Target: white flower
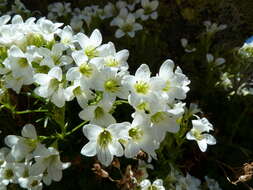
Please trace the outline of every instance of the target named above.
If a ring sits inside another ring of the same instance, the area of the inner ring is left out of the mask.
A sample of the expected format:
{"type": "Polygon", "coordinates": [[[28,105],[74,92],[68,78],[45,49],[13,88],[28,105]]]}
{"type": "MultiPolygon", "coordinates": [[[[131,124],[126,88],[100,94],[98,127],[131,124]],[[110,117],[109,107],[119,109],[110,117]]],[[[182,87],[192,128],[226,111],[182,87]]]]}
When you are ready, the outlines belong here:
{"type": "Polygon", "coordinates": [[[201,182],[200,180],[192,176],[188,173],[187,173],[186,177],[182,176],[179,176],[177,180],[178,180],[177,184],[176,185],[176,190],[200,190],[200,186],[201,182]]]}
{"type": "Polygon", "coordinates": [[[156,18],[157,20],[158,14],[156,10],[159,4],[159,1],[155,0],[152,1],[148,0],[141,0],[141,4],[142,8],[137,10],[136,13],[137,17],[139,17],[144,21],[148,20],[149,16],[150,17],[155,20],[156,18]]]}
{"type": "Polygon", "coordinates": [[[189,140],[196,140],[199,147],[202,152],[205,152],[207,148],[207,144],[212,145],[216,144],[216,140],[212,135],[202,132],[208,132],[211,130],[213,130],[213,126],[212,125],[206,118],[201,118],[203,119],[193,120],[192,121],[193,128],[186,134],[186,138],[189,140]]]}
{"type": "Polygon", "coordinates": [[[60,43],[57,43],[53,45],[52,50],[47,49],[49,48],[44,48],[42,47],[37,50],[38,54],[44,57],[43,58],[40,62],[40,66],[47,66],[50,68],[54,68],[52,67],[58,66],[69,65],[72,61],[71,57],[66,55],[63,55],[63,51],[66,50],[66,46],[60,43]]]}
{"type": "Polygon", "coordinates": [[[103,98],[108,100],[113,102],[117,99],[115,98],[118,97],[122,99],[127,99],[128,95],[129,94],[127,89],[122,85],[122,78],[125,76],[125,72],[117,72],[117,70],[113,70],[109,68],[105,68],[99,72],[101,73],[99,74],[94,82],[94,89],[98,90],[103,92],[103,98]]]}
{"type": "Polygon", "coordinates": [[[179,67],[178,66],[174,72],[174,63],[172,60],[168,59],[161,65],[158,76],[159,76],[160,80],[161,80],[164,82],[165,86],[162,90],[162,94],[161,95],[168,101],[174,101],[175,99],[179,99],[181,100],[186,98],[186,94],[189,90],[189,88],[188,86],[190,82],[188,78],[184,75],[179,67]]]}
{"type": "Polygon", "coordinates": [[[62,76],[62,71],[60,67],[54,67],[47,73],[49,74],[43,74],[41,73],[35,74],[34,79],[35,77],[35,82],[39,84],[40,86],[35,89],[35,93],[40,96],[45,98],[49,98],[57,107],[63,107],[65,103],[64,88],[63,89],[62,76]]]}
{"type": "Polygon", "coordinates": [[[153,128],[152,128],[150,123],[143,115],[136,113],[135,115],[134,113],[134,118],[131,125],[129,127],[128,125],[128,130],[129,140],[124,144],[125,148],[125,156],[128,158],[132,158],[136,156],[142,150],[148,154],[150,161],[151,157],[152,157],[156,159],[156,156],[155,149],[157,149],[159,145],[158,145],[153,136],[154,132],[153,128]]]}
{"type": "Polygon", "coordinates": [[[103,128],[97,125],[95,125],[89,124],[84,126],[83,129],[84,135],[88,138],[89,142],[82,148],[81,153],[82,154],[89,157],[97,155],[98,160],[105,166],[109,166],[113,159],[113,156],[122,156],[124,152],[122,146],[119,142],[120,139],[127,139],[128,136],[127,131],[127,127],[128,123],[115,123],[117,124],[112,124],[107,127],[108,128],[103,128]]]}
{"type": "Polygon", "coordinates": [[[147,179],[144,180],[140,182],[140,186],[141,190],[151,190],[149,189],[154,190],[152,189],[157,190],[165,190],[165,187],[163,185],[163,181],[160,179],[156,179],[151,185],[151,182],[147,179]]]}
{"type": "Polygon", "coordinates": [[[62,23],[54,23],[47,19],[46,20],[43,16],[43,18],[39,19],[36,24],[37,25],[36,29],[38,33],[42,35],[44,39],[48,41],[52,41],[54,39],[54,35],[61,30],[58,28],[64,24],[62,23]]]}
{"type": "Polygon", "coordinates": [[[183,38],[179,41],[181,41],[181,44],[184,49],[186,53],[191,53],[196,51],[196,48],[190,48],[188,44],[188,40],[185,38],[183,38]]]}
{"type": "Polygon", "coordinates": [[[208,53],[207,55],[206,53],[206,58],[208,63],[214,63],[215,66],[219,66],[225,63],[227,61],[223,58],[219,57],[214,60],[214,56],[212,54],[208,53]]]}
{"type": "Polygon", "coordinates": [[[130,36],[132,39],[135,35],[135,32],[143,29],[142,25],[138,23],[135,22],[136,20],[134,15],[128,12],[126,8],[122,8],[118,16],[112,20],[111,25],[112,26],[117,26],[120,28],[116,30],[115,35],[116,38],[120,38],[124,36],[126,34],[130,36]]]}
{"type": "Polygon", "coordinates": [[[90,121],[90,123],[95,124],[106,127],[107,126],[111,124],[116,122],[116,121],[109,111],[111,110],[113,103],[112,101],[108,101],[108,99],[103,99],[98,102],[91,103],[91,104],[86,107],[79,113],[79,117],[84,120],[90,121]]]}
{"type": "Polygon", "coordinates": [[[203,23],[206,28],[206,32],[209,33],[215,33],[219,31],[221,31],[227,28],[227,25],[223,24],[219,25],[216,23],[211,23],[211,21],[204,21],[203,23]]]}
{"type": "Polygon", "coordinates": [[[207,176],[205,176],[205,179],[209,190],[222,190],[220,187],[218,182],[214,179],[210,178],[207,176]]]}
{"type": "Polygon", "coordinates": [[[81,52],[85,54],[85,61],[89,61],[88,60],[98,56],[99,54],[99,50],[97,48],[101,45],[102,41],[102,36],[99,30],[97,29],[95,29],[92,33],[90,37],[89,37],[82,33],[78,33],[75,38],[81,47],[82,48],[81,52]]]}
{"type": "Polygon", "coordinates": [[[180,120],[184,112],[184,108],[185,104],[181,103],[176,103],[178,104],[174,104],[173,108],[166,108],[163,110],[158,111],[154,113],[149,114],[149,120],[150,118],[152,128],[154,128],[154,133],[153,135],[156,140],[160,142],[165,138],[166,132],[176,133],[179,131],[180,127],[180,120]]]}
{"type": "Polygon", "coordinates": [[[110,43],[103,45],[103,51],[101,47],[101,56],[103,57],[97,57],[91,60],[91,62],[95,64],[98,68],[105,67],[109,67],[109,68],[118,70],[125,71],[128,69],[128,65],[127,60],[129,56],[129,51],[125,49],[118,52],[117,53],[114,45],[112,42],[108,42],[110,43]]]}
{"type": "Polygon", "coordinates": [[[148,112],[153,109],[158,109],[156,108],[161,106],[160,105],[156,103],[159,102],[158,94],[160,90],[164,85],[163,81],[159,80],[159,78],[155,77],[150,77],[151,73],[147,64],[142,64],[137,70],[135,74],[135,76],[129,75],[125,76],[123,80],[123,82],[126,88],[131,92],[128,98],[130,104],[139,110],[144,110],[148,112]]]}
{"type": "Polygon", "coordinates": [[[60,31],[59,34],[58,34],[61,39],[60,42],[66,46],[72,48],[70,49],[75,49],[75,47],[73,43],[74,40],[72,28],[70,26],[66,26],[63,28],[64,29],[60,31]]]}
{"type": "Polygon", "coordinates": [[[43,185],[41,181],[42,179],[43,174],[36,176],[29,176],[24,178],[24,177],[18,179],[19,185],[23,188],[30,190],[42,190],[43,185]]]}
{"type": "Polygon", "coordinates": [[[37,176],[46,172],[46,175],[43,176],[43,182],[48,185],[50,185],[52,181],[60,181],[62,177],[62,171],[70,166],[70,163],[63,163],[61,162],[59,152],[55,149],[51,147],[47,148],[42,145],[40,145],[36,151],[34,152],[35,162],[36,160],[35,164],[32,165],[31,168],[30,172],[32,176],[37,176]]]}
{"type": "Polygon", "coordinates": [[[17,164],[15,163],[7,163],[2,167],[0,169],[0,179],[1,183],[5,185],[6,186],[10,183],[17,183],[17,178],[18,180],[16,173],[17,168],[17,164]]]}
{"type": "Polygon", "coordinates": [[[10,147],[11,147],[11,154],[15,159],[17,161],[21,161],[35,150],[39,144],[39,142],[37,139],[37,134],[34,126],[30,124],[26,124],[21,131],[22,137],[13,135],[10,135],[5,138],[5,144],[10,147]]]}

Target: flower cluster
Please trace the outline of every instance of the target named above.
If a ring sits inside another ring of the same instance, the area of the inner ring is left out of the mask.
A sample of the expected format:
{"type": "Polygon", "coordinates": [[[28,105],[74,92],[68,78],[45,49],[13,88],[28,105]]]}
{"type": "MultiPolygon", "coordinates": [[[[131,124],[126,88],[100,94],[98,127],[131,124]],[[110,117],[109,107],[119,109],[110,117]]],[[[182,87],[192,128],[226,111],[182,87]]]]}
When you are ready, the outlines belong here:
{"type": "Polygon", "coordinates": [[[83,31],[84,22],[89,29],[91,24],[95,20],[99,19],[100,20],[104,20],[106,19],[111,20],[110,23],[111,26],[115,26],[118,28],[115,33],[115,37],[120,38],[127,34],[128,36],[133,37],[135,36],[135,32],[143,29],[142,25],[136,21],[141,20],[139,22],[146,21],[150,18],[153,19],[157,19],[158,15],[157,10],[159,3],[157,0],[135,0],[131,3],[127,3],[126,1],[118,1],[114,4],[110,2],[101,8],[97,5],[87,6],[82,9],[76,8],[72,11],[70,3],[65,3],[59,2],[53,3],[48,6],[48,18],[56,21],[62,18],[71,17],[70,26],[75,30],[79,31],[83,31]]]}
{"type": "Polygon", "coordinates": [[[8,147],[0,148],[0,189],[7,189],[8,184],[12,183],[21,185],[20,187],[31,190],[38,190],[42,189],[43,181],[46,185],[50,185],[54,181],[60,181],[62,177],[62,170],[68,168],[70,165],[70,163],[64,163],[60,161],[59,152],[55,148],[51,147],[47,147],[43,144],[40,143],[39,137],[38,137],[34,126],[30,124],[26,124],[23,128],[21,132],[22,136],[10,135],[5,138],[5,143],[8,147]]]}
{"type": "Polygon", "coordinates": [[[213,190],[221,190],[221,188],[219,186],[218,182],[213,179],[206,176],[205,177],[206,182],[205,183],[201,183],[201,180],[187,173],[186,174],[185,176],[173,167],[171,165],[170,169],[171,168],[169,175],[166,177],[164,181],[166,185],[165,187],[169,189],[184,190],[202,190],[206,189],[213,190]]]}

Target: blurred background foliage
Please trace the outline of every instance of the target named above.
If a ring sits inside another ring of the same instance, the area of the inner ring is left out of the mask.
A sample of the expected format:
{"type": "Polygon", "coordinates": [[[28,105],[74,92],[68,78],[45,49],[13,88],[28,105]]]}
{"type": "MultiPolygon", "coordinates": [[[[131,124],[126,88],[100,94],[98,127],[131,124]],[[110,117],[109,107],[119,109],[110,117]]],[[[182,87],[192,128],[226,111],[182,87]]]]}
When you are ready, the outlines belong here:
{"type": "MultiPolygon", "coordinates": [[[[198,103],[204,114],[214,126],[217,145],[209,147],[206,153],[202,153],[194,142],[177,143],[173,135],[168,134],[166,138],[158,152],[158,160],[152,162],[156,170],[149,170],[151,179],[160,178],[164,179],[169,172],[169,164],[173,163],[180,169],[203,180],[205,174],[217,180],[222,188],[226,190],[239,190],[248,189],[247,185],[252,186],[252,180],[244,184],[233,185],[226,179],[236,180],[242,173],[242,165],[253,161],[253,95],[242,96],[225,89],[216,85],[220,80],[220,73],[228,71],[235,74],[243,69],[242,63],[235,58],[235,49],[242,46],[245,40],[253,34],[253,1],[248,0],[160,0],[158,11],[159,16],[157,20],[153,20],[143,23],[145,29],[137,33],[133,39],[126,37],[119,39],[114,38],[114,32],[107,22],[93,26],[85,33],[89,33],[95,28],[99,28],[104,38],[104,42],[113,41],[118,50],[127,48],[130,52],[129,65],[133,74],[140,64],[145,63],[149,65],[153,74],[155,74],[164,60],[169,58],[179,65],[191,81],[190,88],[186,101],[188,106],[191,102],[198,103]],[[214,35],[207,49],[207,44],[203,42],[203,32],[205,28],[202,22],[207,20],[228,25],[226,29],[214,35]],[[209,52],[225,58],[226,62],[221,69],[209,65],[206,60],[206,56],[209,52]],[[180,38],[187,38],[190,44],[195,44],[197,51],[191,54],[186,54],[180,42],[180,38]]],[[[59,144],[64,160],[72,161],[72,167],[65,171],[61,182],[44,188],[45,189],[112,189],[116,189],[114,183],[106,179],[99,179],[91,170],[94,160],[81,156],[79,152],[85,141],[83,134],[79,131],[59,144]]],[[[0,126],[2,131],[1,142],[7,134],[18,134],[22,125],[35,118],[35,115],[15,116],[1,112],[0,126]]],[[[22,0],[26,7],[36,16],[46,16],[48,4],[56,2],[51,0],[22,0]]],[[[74,0],[65,2],[71,2],[72,7],[80,8],[92,5],[104,5],[109,1],[99,0],[74,0]]],[[[78,117],[79,110],[78,106],[71,104],[66,109],[66,114],[73,126],[77,125],[80,121],[78,117]]],[[[123,106],[114,112],[120,120],[129,120],[129,107],[123,106]]],[[[137,161],[120,158],[123,169],[130,163],[135,165],[137,161]]],[[[115,180],[120,175],[118,170],[112,167],[108,170],[114,174],[115,180]]],[[[13,101],[22,109],[22,103],[13,94],[13,101]]],[[[7,6],[11,6],[13,1],[9,1],[7,6]]]]}

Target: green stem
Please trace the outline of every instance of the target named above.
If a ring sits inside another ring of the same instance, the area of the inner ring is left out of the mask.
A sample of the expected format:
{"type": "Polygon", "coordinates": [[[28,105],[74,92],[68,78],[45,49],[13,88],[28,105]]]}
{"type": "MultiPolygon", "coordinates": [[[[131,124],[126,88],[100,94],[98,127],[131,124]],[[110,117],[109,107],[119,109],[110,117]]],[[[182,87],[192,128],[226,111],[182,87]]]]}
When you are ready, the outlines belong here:
{"type": "Polygon", "coordinates": [[[66,136],[70,135],[76,131],[80,128],[84,126],[82,125],[84,125],[89,121],[85,121],[83,122],[74,128],[70,131],[65,134],[65,136],[66,136]]]}
{"type": "Polygon", "coordinates": [[[48,110],[42,109],[38,110],[30,110],[18,111],[14,111],[14,114],[18,115],[21,114],[35,113],[43,113],[48,112],[48,110]]]}

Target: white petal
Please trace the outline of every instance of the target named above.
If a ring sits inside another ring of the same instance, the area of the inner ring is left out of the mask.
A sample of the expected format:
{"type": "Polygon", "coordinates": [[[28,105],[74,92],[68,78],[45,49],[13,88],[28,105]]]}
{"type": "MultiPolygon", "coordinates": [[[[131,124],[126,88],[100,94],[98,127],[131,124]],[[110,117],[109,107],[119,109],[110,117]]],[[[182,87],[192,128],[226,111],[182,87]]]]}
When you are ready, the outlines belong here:
{"type": "Polygon", "coordinates": [[[90,37],[90,41],[91,40],[93,44],[92,45],[96,47],[99,47],[97,46],[101,45],[102,41],[102,36],[99,30],[97,29],[95,29],[92,33],[90,37]]]}
{"type": "Polygon", "coordinates": [[[98,136],[103,130],[100,126],[95,125],[91,124],[87,124],[89,125],[85,125],[83,128],[83,132],[86,137],[87,138],[92,141],[92,140],[96,141],[98,136]]]}
{"type": "Polygon", "coordinates": [[[62,79],[62,71],[60,67],[53,67],[48,73],[48,75],[52,77],[57,79],[59,81],[63,80],[62,79]]]}
{"type": "Polygon", "coordinates": [[[148,65],[144,64],[142,64],[137,70],[135,74],[135,75],[139,80],[144,81],[148,81],[150,78],[151,73],[149,68],[148,65]]]}
{"type": "Polygon", "coordinates": [[[23,128],[21,133],[23,137],[25,137],[33,139],[37,139],[37,133],[34,126],[31,124],[26,124],[23,128]]]}
{"type": "Polygon", "coordinates": [[[5,144],[10,147],[15,146],[13,145],[17,144],[18,140],[19,142],[19,137],[18,137],[14,135],[9,135],[5,137],[5,144]]]}
{"type": "Polygon", "coordinates": [[[205,152],[207,148],[207,144],[206,139],[201,139],[203,140],[197,141],[197,143],[199,147],[202,152],[205,152]]]}
{"type": "Polygon", "coordinates": [[[99,146],[97,146],[97,156],[99,161],[105,166],[109,166],[111,163],[113,159],[113,155],[110,152],[108,148],[109,147],[105,147],[103,148],[99,146]]]}
{"type": "Polygon", "coordinates": [[[96,151],[96,141],[91,141],[87,143],[81,150],[81,154],[89,157],[95,156],[97,152],[96,151]]]}
{"type": "Polygon", "coordinates": [[[125,34],[121,29],[117,29],[116,33],[115,31],[115,36],[116,38],[120,38],[124,36],[125,34]]]}

